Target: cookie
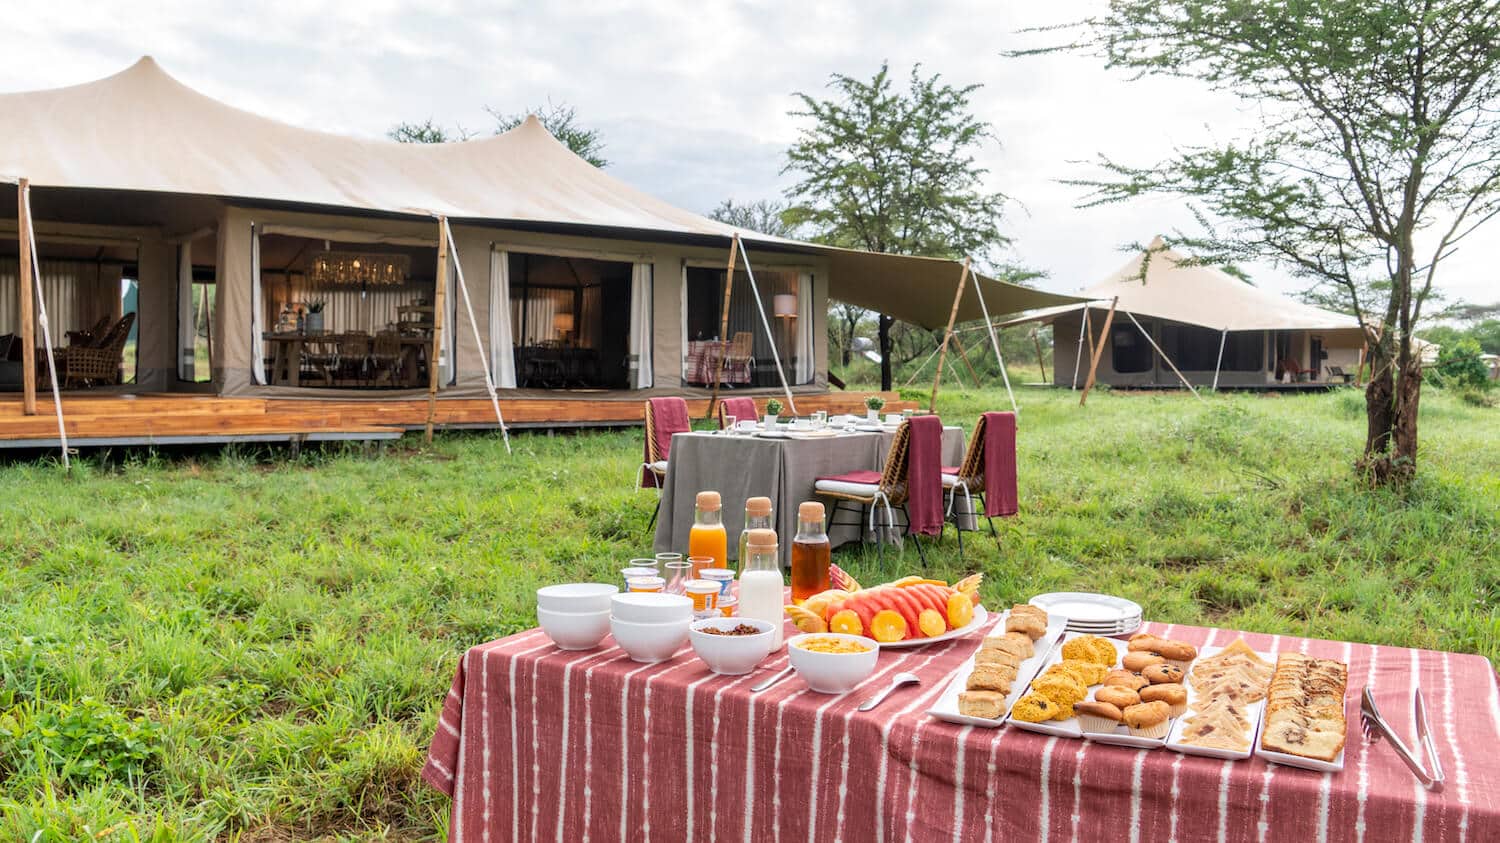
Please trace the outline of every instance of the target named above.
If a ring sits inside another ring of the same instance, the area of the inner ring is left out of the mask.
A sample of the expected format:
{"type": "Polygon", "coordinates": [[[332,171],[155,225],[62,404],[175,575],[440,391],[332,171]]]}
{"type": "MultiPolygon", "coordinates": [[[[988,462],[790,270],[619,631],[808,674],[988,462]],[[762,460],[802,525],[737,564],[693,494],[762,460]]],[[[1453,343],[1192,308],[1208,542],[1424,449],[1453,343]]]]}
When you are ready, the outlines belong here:
{"type": "Polygon", "coordinates": [[[1111,704],[1122,710],[1128,707],[1140,703],[1143,698],[1136,691],[1120,686],[1104,686],[1095,691],[1094,696],[1095,701],[1111,704]]]}
{"type": "Polygon", "coordinates": [[[1122,669],[1115,669],[1107,672],[1101,683],[1107,686],[1116,685],[1138,691],[1141,688],[1146,686],[1150,683],[1138,673],[1122,669]]]}
{"type": "Polygon", "coordinates": [[[1158,684],[1180,683],[1183,677],[1182,669],[1173,665],[1163,663],[1150,665],[1142,671],[1142,676],[1153,685],[1158,684]]]}

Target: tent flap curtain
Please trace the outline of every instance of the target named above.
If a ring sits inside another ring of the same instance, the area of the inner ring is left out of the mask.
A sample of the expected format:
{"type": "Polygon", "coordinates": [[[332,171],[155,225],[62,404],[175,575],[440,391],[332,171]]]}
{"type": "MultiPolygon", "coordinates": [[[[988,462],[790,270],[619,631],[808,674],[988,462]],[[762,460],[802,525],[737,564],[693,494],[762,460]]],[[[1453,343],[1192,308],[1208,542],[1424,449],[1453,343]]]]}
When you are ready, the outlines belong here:
{"type": "Polygon", "coordinates": [[[653,268],[651,263],[635,263],[632,272],[630,335],[630,382],[635,389],[643,389],[653,386],[653,369],[652,348],[654,333],[652,322],[653,268]]]}
{"type": "Polygon", "coordinates": [[[251,254],[251,370],[255,384],[265,385],[267,381],[266,374],[263,335],[265,331],[264,319],[259,230],[252,223],[250,240],[251,254]]]}
{"type": "Polygon", "coordinates": [[[491,300],[490,313],[491,361],[492,378],[497,388],[512,389],[516,387],[515,357],[511,314],[509,269],[509,253],[502,250],[491,250],[490,281],[491,300]]]}
{"type": "MultiPolygon", "coordinates": [[[[106,316],[116,320],[122,315],[121,286],[122,272],[119,264],[101,264],[90,261],[52,260],[39,260],[43,300],[46,304],[54,343],[63,345],[66,332],[87,329],[106,316]]],[[[19,300],[19,264],[15,258],[0,258],[0,334],[20,332],[19,300]]],[[[38,330],[37,341],[41,343],[41,334],[38,330]]]]}
{"type": "Polygon", "coordinates": [[[186,381],[192,381],[196,379],[194,354],[197,324],[194,315],[194,291],[192,273],[192,242],[188,241],[178,245],[177,323],[179,364],[179,378],[186,381]]]}
{"type": "Polygon", "coordinates": [[[814,341],[813,278],[811,273],[802,272],[797,275],[798,321],[796,332],[796,343],[794,383],[805,384],[813,381],[816,356],[814,341]]]}

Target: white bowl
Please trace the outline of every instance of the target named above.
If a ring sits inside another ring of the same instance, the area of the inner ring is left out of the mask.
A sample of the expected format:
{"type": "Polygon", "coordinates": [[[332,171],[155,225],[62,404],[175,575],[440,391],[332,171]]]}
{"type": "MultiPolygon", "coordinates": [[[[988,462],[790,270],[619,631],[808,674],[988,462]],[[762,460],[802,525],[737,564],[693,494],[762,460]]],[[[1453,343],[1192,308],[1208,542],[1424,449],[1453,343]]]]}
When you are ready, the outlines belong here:
{"type": "Polygon", "coordinates": [[[636,623],[612,617],[608,623],[618,645],[629,654],[632,660],[643,663],[654,663],[670,659],[687,639],[691,618],[661,623],[636,623]]]}
{"type": "Polygon", "coordinates": [[[866,637],[836,633],[811,633],[794,636],[786,642],[790,663],[813,691],[826,694],[843,694],[856,687],[873,672],[878,660],[879,650],[878,642],[866,637]],[[807,639],[826,637],[862,643],[869,649],[859,653],[822,653],[804,649],[799,644],[807,639]]]}
{"type": "Polygon", "coordinates": [[[595,648],[610,630],[608,610],[588,613],[556,612],[538,608],[537,613],[541,628],[562,650],[585,650],[595,648]]]}
{"type": "Polygon", "coordinates": [[[693,601],[684,595],[660,593],[626,593],[614,595],[610,600],[609,607],[613,617],[632,623],[672,623],[691,621],[693,601]]]}
{"type": "Polygon", "coordinates": [[[689,637],[696,653],[714,673],[729,675],[742,675],[748,673],[768,655],[773,641],[773,626],[769,621],[736,617],[720,617],[696,621],[691,624],[689,637]],[[753,635],[718,635],[702,631],[709,628],[722,629],[732,629],[741,624],[752,626],[761,631],[753,635]]]}
{"type": "Polygon", "coordinates": [[[608,612],[610,608],[610,598],[619,592],[618,586],[612,584],[594,583],[571,583],[544,587],[537,590],[537,607],[552,612],[591,613],[602,611],[608,612]]]}

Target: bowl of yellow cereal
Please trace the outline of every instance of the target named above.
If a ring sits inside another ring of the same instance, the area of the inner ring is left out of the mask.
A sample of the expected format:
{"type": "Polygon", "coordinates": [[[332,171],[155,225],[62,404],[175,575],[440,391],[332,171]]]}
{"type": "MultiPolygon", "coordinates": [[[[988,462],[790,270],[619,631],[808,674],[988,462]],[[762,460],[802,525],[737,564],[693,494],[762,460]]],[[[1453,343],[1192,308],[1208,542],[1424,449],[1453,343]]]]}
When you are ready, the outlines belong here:
{"type": "Polygon", "coordinates": [[[872,673],[878,661],[879,645],[875,640],[866,637],[839,633],[809,633],[792,637],[787,642],[789,659],[792,666],[814,692],[828,694],[843,694],[856,687],[872,673]]]}

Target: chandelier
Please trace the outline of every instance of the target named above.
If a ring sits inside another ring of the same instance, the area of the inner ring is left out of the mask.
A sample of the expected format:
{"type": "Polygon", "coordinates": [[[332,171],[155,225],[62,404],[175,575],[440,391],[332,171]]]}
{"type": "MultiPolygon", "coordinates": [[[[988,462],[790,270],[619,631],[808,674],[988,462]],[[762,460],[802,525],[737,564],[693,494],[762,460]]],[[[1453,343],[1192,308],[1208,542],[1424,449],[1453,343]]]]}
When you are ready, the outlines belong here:
{"type": "Polygon", "coordinates": [[[408,279],[410,270],[410,257],[403,254],[394,254],[324,251],[313,255],[309,278],[312,283],[320,285],[347,285],[364,287],[370,285],[397,285],[405,283],[408,279]]]}

